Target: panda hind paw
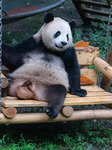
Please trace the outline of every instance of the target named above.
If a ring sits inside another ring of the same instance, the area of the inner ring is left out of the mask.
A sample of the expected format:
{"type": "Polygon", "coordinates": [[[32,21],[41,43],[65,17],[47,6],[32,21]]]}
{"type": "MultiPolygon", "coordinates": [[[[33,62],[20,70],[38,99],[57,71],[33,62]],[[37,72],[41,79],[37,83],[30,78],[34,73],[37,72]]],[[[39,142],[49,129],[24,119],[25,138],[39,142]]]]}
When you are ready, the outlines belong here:
{"type": "Polygon", "coordinates": [[[48,114],[51,119],[55,119],[57,117],[58,113],[51,107],[47,107],[45,110],[47,114],[48,114]]]}

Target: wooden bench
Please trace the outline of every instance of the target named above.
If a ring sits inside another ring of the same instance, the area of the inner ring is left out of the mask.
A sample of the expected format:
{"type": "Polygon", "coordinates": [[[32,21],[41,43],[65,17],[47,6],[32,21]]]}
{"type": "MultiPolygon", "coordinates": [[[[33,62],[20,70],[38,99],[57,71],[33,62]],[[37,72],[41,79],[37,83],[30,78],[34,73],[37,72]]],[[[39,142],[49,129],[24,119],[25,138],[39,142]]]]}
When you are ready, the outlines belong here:
{"type": "Polygon", "coordinates": [[[82,88],[87,90],[87,96],[85,97],[80,97],[73,95],[67,94],[63,107],[58,117],[53,120],[44,112],[28,113],[17,113],[17,109],[29,107],[43,107],[47,106],[47,103],[42,101],[30,100],[20,100],[15,97],[3,97],[1,103],[2,107],[1,108],[2,112],[0,115],[0,123],[3,124],[11,124],[28,123],[32,123],[51,122],[70,121],[74,120],[95,119],[112,119],[112,111],[111,109],[107,109],[81,110],[77,110],[77,111],[72,108],[72,106],[81,105],[92,105],[105,104],[109,106],[111,106],[112,102],[112,93],[107,92],[97,86],[97,70],[95,69],[89,69],[90,67],[89,66],[93,64],[96,67],[112,81],[112,67],[107,63],[98,57],[99,53],[99,48],[90,46],[88,47],[80,47],[76,48],[76,50],[78,58],[79,63],[81,67],[81,75],[82,75],[88,78],[93,81],[93,83],[95,84],[82,86],[82,88]]]}

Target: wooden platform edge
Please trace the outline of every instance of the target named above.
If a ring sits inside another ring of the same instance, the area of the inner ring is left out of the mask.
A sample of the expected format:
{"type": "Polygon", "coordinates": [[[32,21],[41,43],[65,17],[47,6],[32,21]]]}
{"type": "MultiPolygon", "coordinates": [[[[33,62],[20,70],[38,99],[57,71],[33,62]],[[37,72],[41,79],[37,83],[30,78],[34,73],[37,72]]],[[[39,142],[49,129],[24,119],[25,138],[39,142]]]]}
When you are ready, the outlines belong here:
{"type": "Polygon", "coordinates": [[[112,119],[112,109],[106,109],[102,110],[98,109],[99,110],[82,110],[74,111],[73,113],[70,117],[66,117],[60,113],[57,118],[53,119],[55,120],[50,119],[50,117],[45,113],[33,113],[21,114],[17,114],[14,118],[10,119],[6,118],[1,112],[0,117],[0,124],[20,124],[25,123],[23,124],[32,123],[44,123],[57,122],[61,122],[72,121],[81,120],[98,119],[112,119]]]}

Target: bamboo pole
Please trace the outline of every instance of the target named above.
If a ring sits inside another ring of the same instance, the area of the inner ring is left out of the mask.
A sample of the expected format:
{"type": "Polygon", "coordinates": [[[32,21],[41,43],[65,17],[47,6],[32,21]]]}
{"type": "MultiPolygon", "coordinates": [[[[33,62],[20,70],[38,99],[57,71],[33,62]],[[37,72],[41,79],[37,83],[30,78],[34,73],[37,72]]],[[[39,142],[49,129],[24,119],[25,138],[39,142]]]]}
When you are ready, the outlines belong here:
{"type": "Polygon", "coordinates": [[[25,124],[30,123],[40,123],[57,122],[61,122],[72,121],[81,120],[98,119],[112,119],[112,110],[110,109],[99,110],[101,109],[97,110],[82,110],[74,111],[70,117],[65,117],[60,113],[57,118],[53,119],[55,120],[50,119],[50,117],[45,113],[33,113],[21,114],[17,114],[14,118],[10,119],[7,119],[1,112],[0,117],[0,123],[3,124],[18,124],[27,123],[25,124]]]}
{"type": "Polygon", "coordinates": [[[100,58],[99,57],[95,57],[93,60],[93,65],[96,67],[105,75],[112,81],[112,67],[106,62],[100,58]]]}
{"type": "MultiPolygon", "coordinates": [[[[109,91],[109,89],[111,85],[111,83],[112,83],[110,79],[109,79],[104,75],[102,76],[101,85],[101,89],[102,87],[105,91],[109,91]]],[[[112,43],[108,54],[107,61],[107,62],[111,67],[112,65],[112,43]]]]}

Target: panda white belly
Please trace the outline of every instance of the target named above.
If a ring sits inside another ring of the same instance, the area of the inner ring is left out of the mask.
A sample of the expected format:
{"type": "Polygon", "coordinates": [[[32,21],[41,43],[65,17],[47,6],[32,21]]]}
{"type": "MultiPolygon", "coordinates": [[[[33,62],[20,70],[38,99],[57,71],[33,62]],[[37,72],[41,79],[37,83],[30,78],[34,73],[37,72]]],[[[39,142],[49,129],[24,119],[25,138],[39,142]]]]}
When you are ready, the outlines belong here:
{"type": "Polygon", "coordinates": [[[59,57],[49,54],[39,54],[33,53],[26,56],[28,57],[24,59],[25,64],[12,73],[12,75],[11,76],[15,78],[19,78],[31,80],[33,82],[35,82],[41,85],[51,85],[60,84],[65,86],[67,90],[69,87],[69,83],[67,74],[65,70],[64,65],[62,61],[59,57]]]}

